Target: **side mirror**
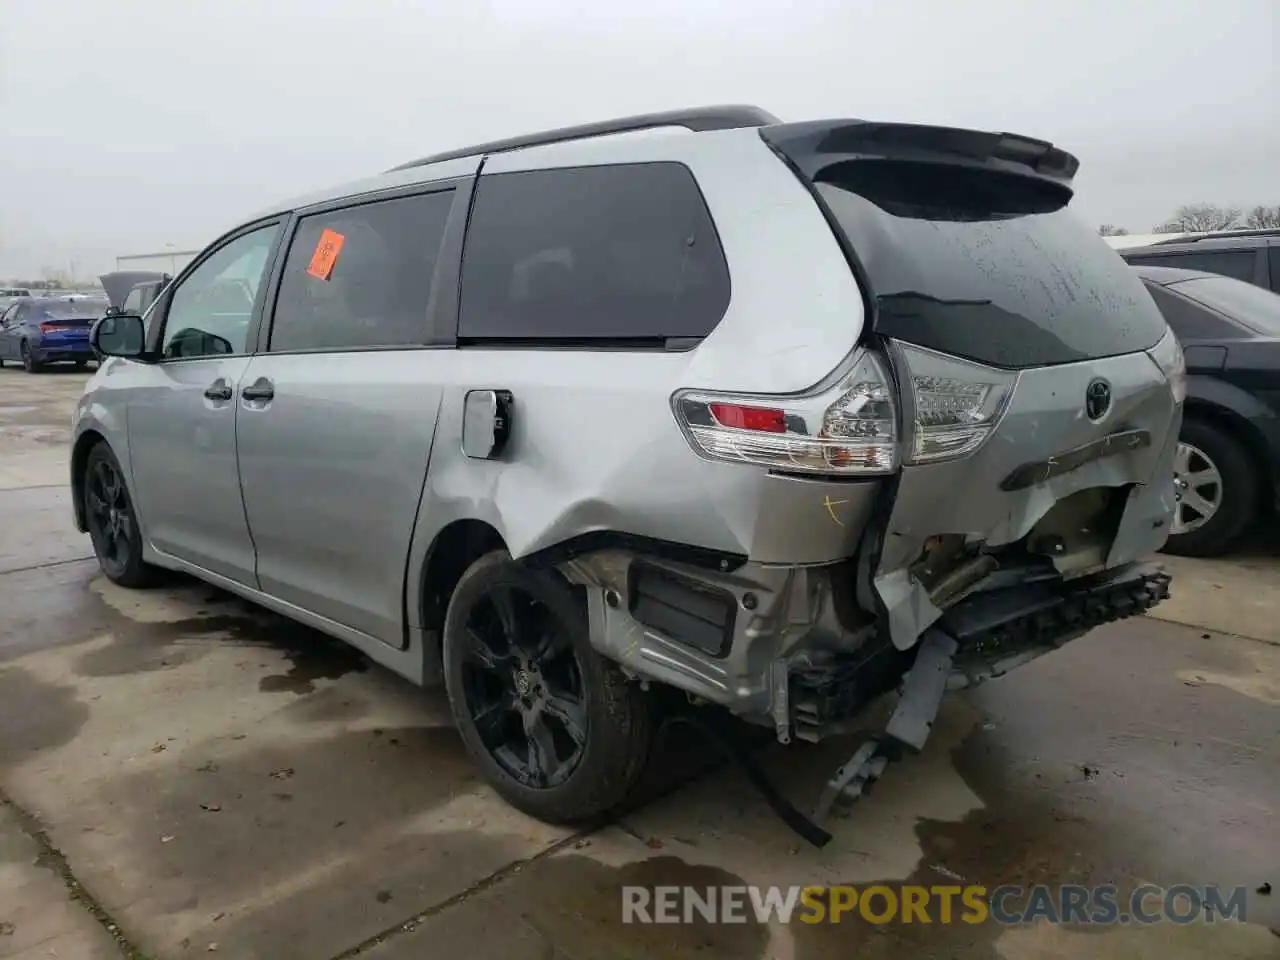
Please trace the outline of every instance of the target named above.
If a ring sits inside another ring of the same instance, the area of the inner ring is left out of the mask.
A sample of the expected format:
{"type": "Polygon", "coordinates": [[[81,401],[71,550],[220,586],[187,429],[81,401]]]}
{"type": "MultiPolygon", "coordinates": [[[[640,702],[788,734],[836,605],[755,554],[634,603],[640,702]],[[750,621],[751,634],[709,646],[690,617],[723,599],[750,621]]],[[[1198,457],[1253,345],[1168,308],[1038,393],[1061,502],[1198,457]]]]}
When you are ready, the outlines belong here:
{"type": "Polygon", "coordinates": [[[145,352],[145,329],[142,317],[135,314],[116,313],[102,318],[95,323],[90,333],[90,344],[97,353],[103,356],[114,356],[138,359],[145,352]]]}

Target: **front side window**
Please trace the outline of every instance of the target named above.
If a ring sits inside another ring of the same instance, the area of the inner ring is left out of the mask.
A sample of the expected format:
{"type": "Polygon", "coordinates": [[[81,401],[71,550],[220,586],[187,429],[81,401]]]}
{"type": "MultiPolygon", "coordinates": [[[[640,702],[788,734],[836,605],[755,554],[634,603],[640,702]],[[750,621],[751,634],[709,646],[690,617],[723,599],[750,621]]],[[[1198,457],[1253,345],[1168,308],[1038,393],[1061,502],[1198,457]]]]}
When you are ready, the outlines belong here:
{"type": "Polygon", "coordinates": [[[683,164],[664,162],[493,174],[481,177],[464,248],[459,328],[460,339],[577,343],[642,341],[706,337],[722,319],[731,295],[728,269],[711,216],[691,172],[683,164]]]}
{"type": "Polygon", "coordinates": [[[174,359],[245,353],[248,348],[248,334],[259,289],[263,281],[269,256],[279,229],[277,223],[241,235],[220,248],[201,263],[175,288],[168,307],[161,349],[163,358],[174,359]]]}
{"type": "Polygon", "coordinates": [[[309,350],[337,351],[366,348],[422,345],[427,341],[428,309],[436,266],[455,192],[449,190],[364,204],[301,218],[287,257],[273,315],[269,347],[270,352],[309,350]]]}

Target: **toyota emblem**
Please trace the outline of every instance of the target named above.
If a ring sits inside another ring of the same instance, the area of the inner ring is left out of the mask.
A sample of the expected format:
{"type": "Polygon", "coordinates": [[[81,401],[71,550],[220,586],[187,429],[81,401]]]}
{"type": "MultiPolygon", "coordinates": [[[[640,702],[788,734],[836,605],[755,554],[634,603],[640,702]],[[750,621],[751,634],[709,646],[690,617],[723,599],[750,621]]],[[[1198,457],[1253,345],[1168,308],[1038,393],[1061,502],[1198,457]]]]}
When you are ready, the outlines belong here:
{"type": "Polygon", "coordinates": [[[1111,388],[1107,381],[1100,379],[1095,379],[1089,383],[1086,391],[1085,408],[1087,416],[1094,421],[1099,421],[1105,417],[1111,407],[1111,388]]]}

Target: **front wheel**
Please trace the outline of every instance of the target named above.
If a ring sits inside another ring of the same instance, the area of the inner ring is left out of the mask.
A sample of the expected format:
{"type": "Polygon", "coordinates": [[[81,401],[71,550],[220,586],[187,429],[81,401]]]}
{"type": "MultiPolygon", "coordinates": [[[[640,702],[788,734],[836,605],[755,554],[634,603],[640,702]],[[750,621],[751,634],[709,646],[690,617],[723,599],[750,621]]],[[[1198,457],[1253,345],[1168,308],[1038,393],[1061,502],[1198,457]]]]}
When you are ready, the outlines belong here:
{"type": "Polygon", "coordinates": [[[131,498],[118,462],[106,443],[99,443],[88,454],[82,480],[82,491],[86,521],[97,559],[105,575],[113,582],[125,587],[138,588],[151,585],[157,581],[159,570],[142,560],[142,537],[131,498]]]}
{"type": "Polygon", "coordinates": [[[585,605],[569,584],[552,571],[530,571],[498,550],[479,559],[464,573],[450,601],[444,626],[443,651],[446,685],[452,710],[464,744],[485,778],[512,806],[547,823],[572,824],[602,815],[624,803],[639,779],[647,759],[651,734],[649,708],[642,692],[590,646],[585,605]]]}
{"type": "Polygon", "coordinates": [[[1165,551],[1177,555],[1207,557],[1223,555],[1236,545],[1250,524],[1258,515],[1262,489],[1259,475],[1245,447],[1231,434],[1214,423],[1201,419],[1186,419],[1183,424],[1175,459],[1175,513],[1165,551]]]}

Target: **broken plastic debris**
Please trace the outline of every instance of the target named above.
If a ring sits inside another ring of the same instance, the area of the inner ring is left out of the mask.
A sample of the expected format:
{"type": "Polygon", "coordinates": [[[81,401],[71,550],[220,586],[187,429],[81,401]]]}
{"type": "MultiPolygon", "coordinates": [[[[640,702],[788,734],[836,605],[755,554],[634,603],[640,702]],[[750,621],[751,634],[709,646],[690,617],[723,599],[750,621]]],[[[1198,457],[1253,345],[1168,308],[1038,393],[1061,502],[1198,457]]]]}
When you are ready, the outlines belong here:
{"type": "Polygon", "coordinates": [[[222,809],[220,804],[214,803],[207,804],[201,802],[200,807],[204,810],[210,812],[218,812],[222,809]]]}
{"type": "Polygon", "coordinates": [[[166,844],[174,840],[176,838],[171,835],[165,835],[160,838],[161,842],[166,844]]]}

